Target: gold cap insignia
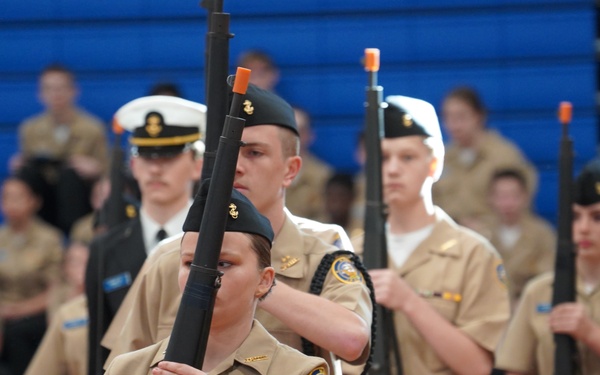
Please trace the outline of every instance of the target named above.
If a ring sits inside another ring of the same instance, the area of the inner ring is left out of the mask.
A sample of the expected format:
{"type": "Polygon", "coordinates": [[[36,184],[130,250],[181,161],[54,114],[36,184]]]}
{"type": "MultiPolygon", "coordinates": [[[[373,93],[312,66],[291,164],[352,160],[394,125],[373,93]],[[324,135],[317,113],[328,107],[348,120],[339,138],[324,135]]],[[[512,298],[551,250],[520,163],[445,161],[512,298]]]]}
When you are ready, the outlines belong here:
{"type": "Polygon", "coordinates": [[[231,203],[230,202],[229,209],[229,214],[233,219],[237,219],[239,215],[239,212],[237,211],[237,207],[235,204],[231,203]]]}
{"type": "Polygon", "coordinates": [[[147,118],[146,122],[146,126],[145,129],[150,136],[152,137],[156,137],[159,135],[163,128],[161,125],[162,120],[160,116],[157,114],[152,114],[147,118]]]}
{"type": "Polygon", "coordinates": [[[243,109],[246,114],[251,115],[252,115],[254,111],[254,107],[252,106],[252,102],[249,100],[245,100],[243,103],[244,108],[243,109]]]}
{"type": "Polygon", "coordinates": [[[126,216],[129,218],[133,218],[137,216],[137,212],[136,208],[132,204],[128,204],[125,209],[126,213],[126,216]]]}
{"type": "Polygon", "coordinates": [[[403,125],[406,127],[410,127],[414,124],[413,120],[411,116],[407,114],[404,114],[403,117],[403,125]]]}
{"type": "Polygon", "coordinates": [[[596,192],[599,196],[600,194],[600,182],[596,182],[595,187],[596,192]]]}

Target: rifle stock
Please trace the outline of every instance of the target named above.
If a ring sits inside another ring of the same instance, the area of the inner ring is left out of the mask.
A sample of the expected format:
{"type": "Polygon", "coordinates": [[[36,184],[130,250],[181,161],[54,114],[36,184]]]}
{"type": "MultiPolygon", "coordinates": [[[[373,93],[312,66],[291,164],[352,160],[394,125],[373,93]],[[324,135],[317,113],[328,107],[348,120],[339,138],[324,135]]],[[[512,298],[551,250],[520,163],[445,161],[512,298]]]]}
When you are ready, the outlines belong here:
{"type": "MultiPolygon", "coordinates": [[[[366,202],[364,226],[364,241],[363,260],[367,269],[387,268],[387,246],[385,226],[386,220],[382,189],[382,170],[381,141],[384,137],[383,114],[383,88],[377,84],[377,73],[379,69],[379,49],[365,49],[365,69],[368,73],[368,85],[366,89],[366,101],[365,138],[366,162],[365,166],[366,182],[366,202]]],[[[392,312],[378,304],[374,306],[373,321],[377,320],[376,335],[372,338],[373,352],[373,358],[371,367],[368,373],[374,375],[390,374],[391,370],[389,356],[392,352],[390,335],[395,336],[392,312]]],[[[400,375],[402,370],[397,347],[393,349],[396,354],[396,366],[400,375]]]]}
{"type": "MultiPolygon", "coordinates": [[[[575,254],[572,236],[572,224],[573,220],[572,207],[572,195],[573,177],[572,168],[573,160],[572,141],[569,136],[568,127],[571,120],[571,104],[563,101],[560,106],[559,117],[562,124],[562,135],[560,143],[559,168],[559,198],[558,221],[558,235],[552,303],[553,307],[562,303],[576,301],[576,277],[575,254]]],[[[554,375],[572,375],[576,373],[577,365],[577,347],[575,341],[571,336],[564,334],[554,334],[555,350],[554,375]]]]}
{"type": "Polygon", "coordinates": [[[165,354],[165,360],[187,364],[198,369],[202,368],[207,345],[216,294],[220,285],[220,273],[217,269],[226,223],[238,156],[245,120],[237,117],[242,106],[242,98],[246,91],[250,70],[238,68],[230,114],[226,118],[216,155],[215,168],[211,181],[199,233],[199,237],[189,275],[183,294],[172,332],[170,341],[165,354]]]}

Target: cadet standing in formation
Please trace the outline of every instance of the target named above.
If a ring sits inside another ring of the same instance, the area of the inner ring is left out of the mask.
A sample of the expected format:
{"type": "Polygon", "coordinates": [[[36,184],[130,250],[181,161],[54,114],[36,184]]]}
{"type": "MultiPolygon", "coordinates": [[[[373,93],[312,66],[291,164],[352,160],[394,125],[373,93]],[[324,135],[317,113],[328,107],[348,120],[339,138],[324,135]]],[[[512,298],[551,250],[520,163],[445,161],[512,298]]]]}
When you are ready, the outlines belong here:
{"type": "MultiPolygon", "coordinates": [[[[270,250],[274,234],[269,221],[256,210],[249,200],[234,189],[230,201],[236,210],[228,216],[218,266],[219,271],[223,272],[215,303],[202,371],[183,364],[163,361],[169,338],[147,348],[119,356],[113,360],[106,373],[111,375],[176,374],[262,374],[285,375],[328,374],[328,366],[323,358],[309,357],[279,342],[268,333],[254,317],[257,304],[266,297],[274,283],[275,272],[271,264],[270,250]]],[[[201,193],[197,195],[183,227],[184,232],[181,247],[178,281],[181,292],[185,287],[196,249],[210,181],[206,180],[201,188],[201,193]]]]}
{"type": "Polygon", "coordinates": [[[116,123],[133,134],[130,139],[132,147],[131,169],[141,191],[141,207],[139,216],[115,227],[98,237],[92,242],[86,276],[86,294],[88,299],[90,323],[89,328],[90,374],[97,375],[108,354],[105,350],[98,352],[101,339],[150,251],[160,240],[179,232],[192,201],[193,183],[199,179],[202,167],[199,153],[195,148],[205,124],[206,106],[183,99],[169,96],[150,96],[131,101],[119,109],[115,115],[116,123]]]}
{"type": "MultiPolygon", "coordinates": [[[[394,320],[405,374],[490,374],[493,363],[493,354],[510,315],[508,294],[504,280],[504,271],[500,257],[487,240],[471,231],[458,225],[440,209],[433,205],[431,197],[432,184],[439,178],[443,167],[444,147],[434,107],[422,100],[400,96],[391,96],[386,99],[388,105],[384,112],[385,138],[382,142],[382,168],[383,196],[389,211],[387,222],[387,245],[390,262],[389,268],[370,271],[378,303],[394,312],[394,320]]],[[[367,243],[364,252],[369,251],[367,243]]]]}
{"type": "MultiPolygon", "coordinates": [[[[302,349],[301,335],[317,346],[316,353],[332,364],[336,357],[354,363],[364,363],[368,356],[372,309],[369,290],[365,285],[361,275],[347,259],[339,257],[336,267],[326,272],[321,295],[317,296],[308,293],[312,279],[323,256],[341,247],[352,248],[341,226],[323,224],[293,216],[285,208],[285,191],[299,171],[302,162],[298,154],[298,134],[292,108],[284,100],[272,93],[250,85],[241,115],[246,121],[242,139],[244,145],[240,150],[236,171],[234,186],[254,204],[260,213],[269,218],[276,234],[271,259],[279,283],[268,298],[259,304],[256,316],[266,329],[280,341],[297,349],[302,349]]],[[[105,344],[113,349],[110,357],[152,344],[164,338],[170,333],[181,297],[175,281],[179,262],[179,237],[164,245],[167,249],[142,275],[132,306],[126,307],[129,315],[116,340],[105,344]]]]}
{"type": "Polygon", "coordinates": [[[528,283],[521,297],[521,301],[509,326],[505,337],[497,352],[497,367],[506,370],[508,374],[525,374],[548,375],[554,374],[554,342],[553,333],[569,334],[577,341],[580,371],[582,375],[600,374],[600,189],[600,161],[596,160],[587,165],[576,180],[574,195],[572,234],[577,253],[576,263],[577,271],[577,302],[565,303],[552,307],[552,291],[554,279],[553,272],[539,276],[528,283]]]}

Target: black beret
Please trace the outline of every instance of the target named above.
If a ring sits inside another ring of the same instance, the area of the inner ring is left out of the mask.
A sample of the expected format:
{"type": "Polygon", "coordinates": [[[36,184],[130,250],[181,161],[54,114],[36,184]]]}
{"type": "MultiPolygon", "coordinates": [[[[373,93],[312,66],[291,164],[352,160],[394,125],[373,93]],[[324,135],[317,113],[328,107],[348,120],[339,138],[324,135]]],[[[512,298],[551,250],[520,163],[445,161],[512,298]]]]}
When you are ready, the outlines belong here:
{"type": "MultiPolygon", "coordinates": [[[[250,201],[236,189],[232,190],[227,221],[225,230],[232,232],[241,232],[260,235],[272,243],[274,236],[270,221],[258,211],[250,201]]],[[[202,182],[200,189],[194,200],[183,225],[183,232],[199,232],[201,224],[209,188],[210,184],[210,178],[202,182]]]]}
{"type": "Polygon", "coordinates": [[[292,130],[294,133],[299,134],[293,109],[286,101],[277,95],[270,91],[262,89],[250,83],[244,97],[243,106],[240,112],[240,117],[246,119],[245,127],[260,125],[275,125],[292,130]]]}
{"type": "Polygon", "coordinates": [[[428,102],[418,99],[402,96],[390,96],[386,98],[387,107],[384,110],[384,118],[385,138],[393,138],[416,135],[420,136],[441,138],[441,133],[436,113],[434,107],[428,102]]]}
{"type": "Polygon", "coordinates": [[[591,205],[600,202],[600,159],[595,159],[587,164],[576,179],[575,184],[573,198],[574,203],[584,206],[591,205]]]}
{"type": "Polygon", "coordinates": [[[206,124],[206,106],[177,97],[156,95],[136,99],[122,106],[115,114],[114,121],[116,125],[131,132],[130,142],[133,148],[132,153],[150,157],[160,157],[176,155],[182,152],[195,142],[200,140],[206,124]]]}

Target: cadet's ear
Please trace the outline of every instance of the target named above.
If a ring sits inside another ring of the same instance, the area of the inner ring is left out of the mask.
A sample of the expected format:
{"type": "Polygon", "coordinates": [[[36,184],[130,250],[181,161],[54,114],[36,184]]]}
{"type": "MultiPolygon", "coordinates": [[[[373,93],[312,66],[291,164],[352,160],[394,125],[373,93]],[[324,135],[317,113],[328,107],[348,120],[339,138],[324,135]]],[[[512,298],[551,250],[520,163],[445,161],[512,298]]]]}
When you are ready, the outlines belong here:
{"type": "Polygon", "coordinates": [[[261,277],[255,293],[256,298],[263,298],[270,291],[273,284],[275,276],[275,272],[273,267],[265,267],[261,272],[261,277]]]}
{"type": "Polygon", "coordinates": [[[291,156],[286,159],[286,169],[284,173],[283,187],[288,188],[292,183],[294,179],[299,172],[302,165],[302,160],[300,156],[291,156]]]}

